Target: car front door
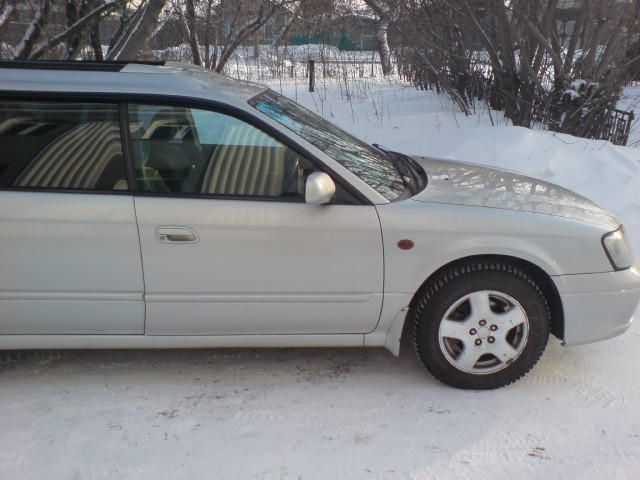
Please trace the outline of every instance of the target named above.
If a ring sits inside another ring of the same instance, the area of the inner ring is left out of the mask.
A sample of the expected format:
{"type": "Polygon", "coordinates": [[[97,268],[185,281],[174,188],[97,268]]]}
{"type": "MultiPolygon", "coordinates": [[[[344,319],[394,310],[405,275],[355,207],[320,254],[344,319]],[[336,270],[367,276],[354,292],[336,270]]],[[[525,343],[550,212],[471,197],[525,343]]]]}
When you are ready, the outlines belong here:
{"type": "Polygon", "coordinates": [[[374,206],[360,204],[348,191],[339,186],[333,204],[316,206],[304,203],[305,178],[318,167],[278,140],[240,119],[220,112],[176,106],[129,104],[128,109],[131,149],[137,186],[140,192],[134,199],[141,241],[146,293],[146,334],[153,335],[310,334],[361,333],[372,331],[378,320],[382,302],[383,274],[382,237],[378,218],[374,206]]]}
{"type": "Polygon", "coordinates": [[[90,102],[0,99],[0,335],[12,334],[144,334],[143,278],[133,198],[129,191],[125,170],[117,104],[90,102]]]}

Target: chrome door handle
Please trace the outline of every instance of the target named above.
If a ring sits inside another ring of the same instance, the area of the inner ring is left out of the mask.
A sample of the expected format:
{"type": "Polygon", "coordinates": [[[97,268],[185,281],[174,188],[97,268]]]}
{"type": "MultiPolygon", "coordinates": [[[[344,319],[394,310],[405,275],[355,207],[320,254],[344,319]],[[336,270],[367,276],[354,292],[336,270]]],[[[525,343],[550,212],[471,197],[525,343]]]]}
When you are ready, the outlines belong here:
{"type": "Polygon", "coordinates": [[[181,226],[160,226],[155,229],[156,238],[163,243],[195,243],[199,241],[199,238],[196,232],[192,228],[181,226]]]}

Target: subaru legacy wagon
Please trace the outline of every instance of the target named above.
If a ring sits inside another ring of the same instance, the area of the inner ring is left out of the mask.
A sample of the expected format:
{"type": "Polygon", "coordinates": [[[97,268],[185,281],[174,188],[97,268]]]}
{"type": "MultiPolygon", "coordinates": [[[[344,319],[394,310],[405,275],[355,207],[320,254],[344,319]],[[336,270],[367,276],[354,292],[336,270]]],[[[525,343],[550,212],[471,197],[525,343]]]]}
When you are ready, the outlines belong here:
{"type": "Polygon", "coordinates": [[[635,262],[622,226],[611,214],[584,198],[561,187],[515,173],[464,163],[412,156],[365,143],[290,100],[262,86],[233,80],[193,66],[180,64],[45,62],[0,62],[0,349],[255,347],[384,347],[398,356],[403,335],[410,336],[419,359],[436,378],[457,388],[492,389],[516,381],[537,363],[551,334],[571,346],[613,337],[628,329],[640,296],[640,266],[635,262]]]}

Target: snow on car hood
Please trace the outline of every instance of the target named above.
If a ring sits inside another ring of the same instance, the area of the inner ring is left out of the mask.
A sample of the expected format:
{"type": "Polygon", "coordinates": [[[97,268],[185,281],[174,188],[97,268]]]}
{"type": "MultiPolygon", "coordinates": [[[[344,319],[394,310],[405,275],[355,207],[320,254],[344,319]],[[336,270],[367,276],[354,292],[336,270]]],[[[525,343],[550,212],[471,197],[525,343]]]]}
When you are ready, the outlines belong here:
{"type": "Polygon", "coordinates": [[[412,198],[417,201],[486,207],[530,212],[576,219],[604,225],[613,230],[620,224],[612,215],[591,201],[569,190],[554,184],[513,172],[473,164],[422,157],[414,157],[427,171],[429,181],[425,189],[412,198]]]}

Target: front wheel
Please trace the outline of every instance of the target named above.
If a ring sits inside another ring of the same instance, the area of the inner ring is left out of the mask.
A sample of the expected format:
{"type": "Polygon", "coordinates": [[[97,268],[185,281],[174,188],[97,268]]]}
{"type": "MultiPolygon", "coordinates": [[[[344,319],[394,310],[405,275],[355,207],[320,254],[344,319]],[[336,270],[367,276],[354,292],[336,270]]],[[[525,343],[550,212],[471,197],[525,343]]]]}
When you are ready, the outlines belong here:
{"type": "Polygon", "coordinates": [[[492,261],[475,262],[471,261],[448,269],[426,285],[419,297],[414,309],[414,343],[418,356],[429,371],[439,380],[453,387],[471,389],[492,389],[508,385],[523,376],[536,364],[543,352],[548,339],[550,314],[547,302],[540,288],[527,272],[507,263],[492,261]]]}

